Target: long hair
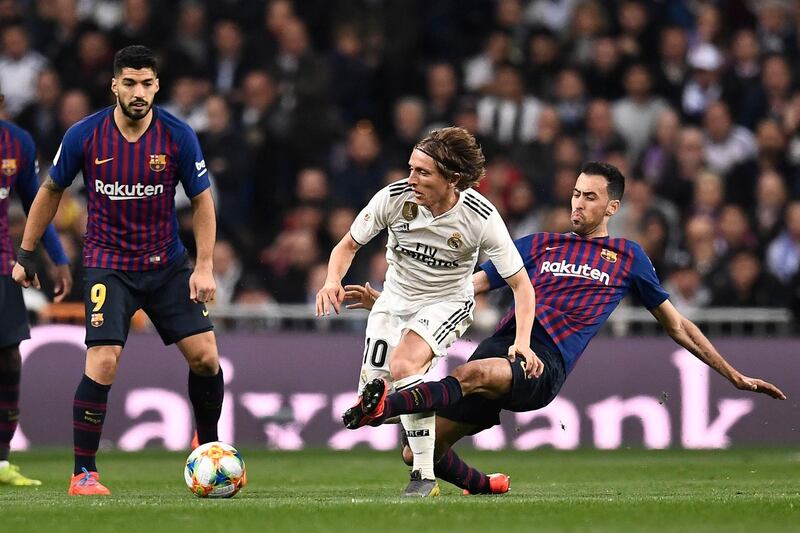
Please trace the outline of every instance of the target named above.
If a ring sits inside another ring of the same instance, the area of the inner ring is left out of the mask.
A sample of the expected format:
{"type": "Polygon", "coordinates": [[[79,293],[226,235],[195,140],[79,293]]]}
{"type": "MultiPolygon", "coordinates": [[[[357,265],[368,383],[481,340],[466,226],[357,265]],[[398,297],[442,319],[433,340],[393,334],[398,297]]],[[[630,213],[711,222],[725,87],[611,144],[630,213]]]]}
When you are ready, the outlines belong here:
{"type": "Polygon", "coordinates": [[[415,144],[415,149],[419,150],[433,159],[438,169],[447,181],[454,183],[458,190],[462,191],[474,186],[485,176],[485,157],[474,136],[464,129],[459,127],[447,127],[431,131],[424,139],[415,144]]]}

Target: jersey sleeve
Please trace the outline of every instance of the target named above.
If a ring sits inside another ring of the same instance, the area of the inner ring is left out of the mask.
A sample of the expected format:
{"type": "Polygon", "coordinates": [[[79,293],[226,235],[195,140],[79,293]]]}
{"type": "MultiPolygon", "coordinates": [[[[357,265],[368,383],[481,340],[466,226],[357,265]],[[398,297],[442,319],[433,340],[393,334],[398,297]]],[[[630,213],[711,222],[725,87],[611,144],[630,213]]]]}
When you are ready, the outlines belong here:
{"type": "Polygon", "coordinates": [[[507,278],[513,275],[524,267],[522,259],[501,217],[495,209],[489,217],[481,246],[490,259],[498,275],[503,278],[507,278]]]}
{"type": "Polygon", "coordinates": [[[55,183],[64,189],[69,186],[79,172],[83,169],[84,161],[83,139],[81,134],[82,128],[82,121],[67,130],[55,156],[49,174],[55,183]]]}
{"type": "Polygon", "coordinates": [[[190,127],[186,126],[183,131],[179,141],[178,172],[180,180],[188,197],[192,198],[198,195],[210,187],[207,168],[196,133],[190,127]]]}
{"type": "Polygon", "coordinates": [[[634,259],[631,271],[632,280],[631,283],[632,288],[639,297],[645,307],[649,310],[656,308],[669,298],[669,294],[663,289],[651,261],[644,251],[638,245],[633,247],[633,252],[634,259]]]}
{"type": "Polygon", "coordinates": [[[389,212],[389,188],[387,187],[375,194],[368,204],[361,211],[357,216],[351,226],[350,231],[351,236],[359,245],[365,245],[381,231],[388,226],[389,212]]]}
{"type": "MultiPolygon", "coordinates": [[[[490,285],[489,290],[493,290],[506,285],[505,279],[498,273],[497,269],[491,260],[485,262],[478,267],[487,274],[490,285]]],[[[514,241],[514,244],[521,257],[531,257],[531,250],[533,235],[528,235],[514,241]]],[[[526,267],[530,268],[526,262],[526,267]]]]}
{"type": "MultiPolygon", "coordinates": [[[[15,183],[15,188],[19,196],[26,215],[28,214],[39,187],[38,176],[38,164],[34,142],[30,136],[26,135],[22,137],[22,157],[21,168],[15,183]]],[[[52,223],[47,226],[42,238],[42,243],[53,263],[57,265],[68,264],[69,262],[58,238],[57,233],[52,223]]]]}

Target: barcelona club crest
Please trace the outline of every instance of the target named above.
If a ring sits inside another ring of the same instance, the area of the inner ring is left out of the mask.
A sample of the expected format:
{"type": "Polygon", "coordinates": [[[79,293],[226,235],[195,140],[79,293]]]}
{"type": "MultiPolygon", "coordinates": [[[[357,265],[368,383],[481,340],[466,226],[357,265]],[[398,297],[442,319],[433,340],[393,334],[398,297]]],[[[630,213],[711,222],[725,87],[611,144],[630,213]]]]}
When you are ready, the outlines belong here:
{"type": "Polygon", "coordinates": [[[91,325],[96,328],[102,326],[104,322],[104,318],[103,313],[92,313],[91,318],[91,325]]]}
{"type": "Polygon", "coordinates": [[[14,176],[17,172],[17,160],[12,158],[13,159],[2,159],[2,165],[1,169],[3,174],[7,176],[14,176]]]}
{"type": "Polygon", "coordinates": [[[403,205],[402,210],[402,214],[405,220],[410,221],[416,218],[418,214],[418,204],[410,201],[406,201],[403,205]]]}
{"type": "Polygon", "coordinates": [[[617,261],[617,253],[607,249],[602,249],[601,254],[600,254],[603,259],[609,262],[614,263],[617,261]]]}
{"type": "Polygon", "coordinates": [[[166,167],[166,154],[151,154],[149,163],[150,169],[156,172],[162,172],[166,167]]]}
{"type": "Polygon", "coordinates": [[[459,232],[455,232],[447,241],[448,246],[454,249],[459,249],[462,245],[462,237],[459,232]]]}

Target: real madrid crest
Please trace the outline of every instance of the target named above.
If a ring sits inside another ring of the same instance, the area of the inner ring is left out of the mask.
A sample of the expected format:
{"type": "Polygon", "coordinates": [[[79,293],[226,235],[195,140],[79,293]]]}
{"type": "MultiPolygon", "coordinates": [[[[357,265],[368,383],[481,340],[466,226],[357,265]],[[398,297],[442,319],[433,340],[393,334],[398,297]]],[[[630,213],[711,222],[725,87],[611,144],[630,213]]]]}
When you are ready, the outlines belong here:
{"type": "Polygon", "coordinates": [[[151,154],[149,163],[150,169],[156,172],[162,172],[166,167],[166,154],[151,154]]]}
{"type": "Polygon", "coordinates": [[[418,205],[414,202],[410,201],[406,201],[403,205],[402,210],[402,214],[405,220],[410,221],[416,218],[418,214],[418,205]]]}
{"type": "Polygon", "coordinates": [[[17,160],[12,158],[8,159],[2,159],[2,165],[1,169],[3,173],[7,176],[14,176],[17,172],[17,160]]]}
{"type": "Polygon", "coordinates": [[[454,249],[459,249],[462,245],[462,237],[460,233],[456,232],[447,240],[448,246],[454,249]]]}
{"type": "Polygon", "coordinates": [[[617,261],[617,253],[607,249],[602,249],[601,254],[600,254],[603,259],[609,262],[614,263],[617,261]]]}

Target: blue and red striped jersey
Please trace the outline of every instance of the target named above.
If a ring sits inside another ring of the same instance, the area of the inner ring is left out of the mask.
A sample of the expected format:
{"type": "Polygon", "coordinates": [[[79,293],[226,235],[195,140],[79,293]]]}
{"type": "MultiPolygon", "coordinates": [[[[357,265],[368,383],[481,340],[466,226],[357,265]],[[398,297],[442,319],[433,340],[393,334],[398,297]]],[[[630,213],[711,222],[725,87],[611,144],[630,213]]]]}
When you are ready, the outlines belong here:
{"type": "MultiPolygon", "coordinates": [[[[29,133],[14,124],[0,120],[0,275],[10,275],[15,261],[14,246],[9,231],[8,213],[12,188],[19,197],[26,214],[28,213],[39,187],[35,144],[29,133]]],[[[52,261],[58,265],[67,264],[68,260],[58,238],[52,223],[47,228],[41,239],[52,261]]]]}
{"type": "Polygon", "coordinates": [[[51,178],[60,186],[67,187],[81,171],[88,195],[88,220],[84,251],[84,266],[131,271],[143,271],[163,268],[186,251],[178,236],[178,225],[174,201],[175,190],[180,181],[186,193],[192,199],[210,186],[204,159],[195,133],[187,124],[154,105],[152,121],[145,133],[135,142],[129,142],[122,135],[113,118],[114,107],[109,107],[89,116],[72,126],[66,133],[50,171],[51,178]]]}
{"type": "MultiPolygon", "coordinates": [[[[648,309],[655,309],[670,296],[663,290],[650,260],[639,245],[626,239],[609,237],[588,239],[574,234],[536,233],[515,241],[535,290],[536,303],[534,336],[556,347],[563,357],[566,371],[570,372],[590,341],[596,334],[619,303],[632,289],[648,309]]],[[[480,266],[487,273],[492,290],[506,284],[491,264],[487,262],[480,266]]],[[[502,320],[498,329],[513,327],[513,308],[502,320]]]]}

